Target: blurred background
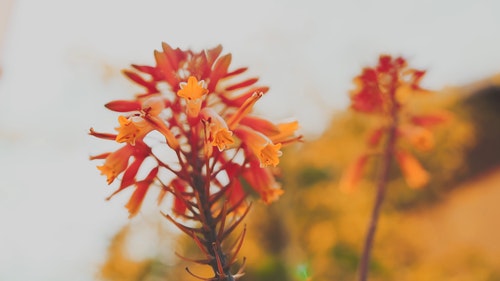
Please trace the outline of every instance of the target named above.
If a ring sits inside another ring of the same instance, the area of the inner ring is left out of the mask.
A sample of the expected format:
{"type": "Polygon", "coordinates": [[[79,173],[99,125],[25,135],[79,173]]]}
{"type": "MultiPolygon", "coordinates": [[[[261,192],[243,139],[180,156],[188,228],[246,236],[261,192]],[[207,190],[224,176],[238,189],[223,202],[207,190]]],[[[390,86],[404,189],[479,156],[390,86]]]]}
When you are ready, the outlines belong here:
{"type": "Polygon", "coordinates": [[[0,280],[164,280],[162,276],[188,277],[172,251],[190,252],[189,242],[179,238],[153,207],[129,222],[124,206],[129,194],[121,194],[108,203],[105,199],[112,191],[88,157],[114,147],[86,135],[90,126],[102,131],[112,131],[117,118],[102,106],[110,100],[132,98],[135,89],[119,72],[133,63],[154,64],[153,49],[160,49],[163,41],[176,48],[200,50],[220,44],[233,55],[232,68],[245,66],[272,90],[256,105],[259,114],[277,120],[295,117],[300,121],[306,143],[286,150],[282,163],[285,194],[281,200],[268,207],[256,203],[248,221],[248,237],[241,255],[248,257],[247,280],[353,280],[373,196],[370,172],[354,194],[342,194],[337,188],[340,175],[362,145],[363,133],[368,125],[364,118],[347,111],[352,80],[364,66],[375,64],[380,53],[405,56],[412,67],[428,71],[421,85],[440,92],[426,102],[426,108],[445,108],[457,114],[451,124],[436,132],[436,150],[418,157],[433,176],[428,187],[416,191],[407,189],[396,171],[391,178],[391,188],[377,237],[372,271],[374,280],[500,280],[500,230],[498,201],[500,197],[500,72],[499,1],[262,1],[123,1],[0,0],[0,280]]]}

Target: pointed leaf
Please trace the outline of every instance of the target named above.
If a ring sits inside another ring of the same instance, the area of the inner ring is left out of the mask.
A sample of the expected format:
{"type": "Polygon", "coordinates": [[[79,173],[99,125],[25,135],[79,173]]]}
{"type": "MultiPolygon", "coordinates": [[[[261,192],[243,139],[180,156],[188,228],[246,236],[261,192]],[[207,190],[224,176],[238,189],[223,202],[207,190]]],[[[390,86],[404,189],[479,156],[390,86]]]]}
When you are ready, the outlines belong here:
{"type": "Polygon", "coordinates": [[[115,100],[105,104],[105,107],[113,111],[118,112],[125,112],[138,111],[142,109],[141,104],[139,101],[121,100],[115,100]]]}
{"type": "Polygon", "coordinates": [[[212,69],[209,79],[210,81],[207,87],[208,91],[212,93],[215,89],[215,87],[221,77],[222,78],[227,72],[227,70],[231,62],[231,54],[228,54],[221,57],[216,61],[214,66],[212,69]]]}
{"type": "Polygon", "coordinates": [[[176,88],[179,83],[179,81],[177,80],[175,72],[171,64],[164,53],[155,50],[154,53],[155,59],[157,63],[158,69],[162,72],[164,80],[168,83],[174,88],[176,88]]]}
{"type": "Polygon", "coordinates": [[[157,90],[154,83],[147,81],[139,75],[137,73],[130,71],[126,70],[122,70],[123,74],[136,83],[146,88],[151,92],[157,92],[157,90]]]}
{"type": "Polygon", "coordinates": [[[237,84],[232,85],[226,88],[225,90],[229,91],[237,89],[246,87],[252,85],[258,81],[258,78],[253,78],[246,80],[237,84]]]}

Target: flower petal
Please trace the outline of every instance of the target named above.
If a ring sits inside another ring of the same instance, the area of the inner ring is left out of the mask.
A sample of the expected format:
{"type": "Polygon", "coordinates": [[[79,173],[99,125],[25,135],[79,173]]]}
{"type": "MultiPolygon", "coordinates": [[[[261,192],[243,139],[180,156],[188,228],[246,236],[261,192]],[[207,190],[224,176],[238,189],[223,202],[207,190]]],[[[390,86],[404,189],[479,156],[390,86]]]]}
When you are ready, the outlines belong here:
{"type": "Polygon", "coordinates": [[[396,159],[398,162],[408,186],[412,188],[420,188],[424,186],[429,182],[430,176],[428,172],[424,170],[420,163],[412,154],[402,151],[398,151],[396,154],[396,159]]]}
{"type": "Polygon", "coordinates": [[[156,167],[150,171],[146,178],[136,184],[136,189],[133,193],[127,204],[125,205],[129,212],[129,218],[134,217],[139,211],[146,194],[149,188],[153,183],[155,179],[159,169],[156,167]]]}

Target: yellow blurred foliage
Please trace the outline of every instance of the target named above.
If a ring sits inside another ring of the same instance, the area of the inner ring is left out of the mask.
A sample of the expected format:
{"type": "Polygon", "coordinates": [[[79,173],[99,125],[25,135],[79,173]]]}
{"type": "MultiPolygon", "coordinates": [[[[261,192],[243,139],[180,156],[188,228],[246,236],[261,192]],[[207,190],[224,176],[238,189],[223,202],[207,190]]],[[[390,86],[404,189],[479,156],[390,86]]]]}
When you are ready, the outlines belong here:
{"type": "MultiPolygon", "coordinates": [[[[378,171],[376,159],[367,161],[367,170],[363,173],[354,192],[347,194],[338,189],[342,173],[365,148],[369,129],[385,121],[349,111],[335,115],[328,130],[316,140],[309,140],[299,149],[287,152],[283,159],[283,181],[286,193],[279,201],[266,208],[256,205],[250,216],[249,233],[263,231],[262,223],[266,221],[271,207],[273,216],[280,217],[288,234],[288,243],[281,252],[270,252],[261,246],[261,241],[250,235],[245,243],[250,246],[245,248],[242,254],[256,258],[247,270],[252,278],[242,280],[273,280],[265,278],[273,274],[259,271],[273,257],[280,260],[285,269],[278,280],[355,280],[362,244],[373,202],[374,185],[373,181],[378,171]],[[293,273],[302,267],[307,267],[308,278],[293,273]],[[259,227],[253,227],[254,222],[259,221],[259,227]],[[263,258],[263,251],[268,256],[263,258]]],[[[484,255],[482,246],[463,247],[461,239],[435,238],[441,231],[453,236],[469,227],[465,221],[459,228],[448,229],[444,221],[450,221],[449,214],[438,224],[424,224],[429,220],[441,215],[440,207],[453,209],[461,206],[448,206],[446,199],[456,195],[455,189],[462,190],[453,179],[468,168],[464,162],[464,151],[474,145],[474,126],[468,121],[469,117],[459,104],[460,99],[464,93],[457,88],[432,95],[425,93],[411,102],[411,111],[423,114],[441,111],[447,122],[436,127],[430,136],[425,132],[415,132],[414,139],[419,145],[402,144],[405,149],[413,152],[418,159],[422,176],[429,183],[421,189],[408,189],[401,171],[395,164],[390,174],[388,198],[379,225],[372,260],[370,280],[500,280],[500,264],[490,256],[484,255]],[[428,149],[432,145],[432,152],[428,149]]],[[[404,167],[415,170],[415,161],[406,161],[404,167]]],[[[500,255],[500,250],[491,252],[500,255]]]]}
{"type": "Polygon", "coordinates": [[[148,272],[151,260],[143,260],[137,261],[130,257],[127,253],[126,241],[130,231],[130,226],[125,226],[114,237],[108,249],[108,258],[102,267],[99,275],[103,280],[118,281],[132,281],[143,280],[143,278],[148,272]]]}

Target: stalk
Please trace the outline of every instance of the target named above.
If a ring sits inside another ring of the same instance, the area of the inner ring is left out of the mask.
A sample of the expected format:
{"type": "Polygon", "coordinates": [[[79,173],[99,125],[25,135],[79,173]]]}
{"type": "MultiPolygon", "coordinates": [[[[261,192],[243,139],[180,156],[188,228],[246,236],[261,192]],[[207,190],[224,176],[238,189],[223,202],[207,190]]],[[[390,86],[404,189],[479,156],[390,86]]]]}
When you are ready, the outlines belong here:
{"type": "Polygon", "coordinates": [[[366,281],[368,274],[371,254],[381,209],[385,196],[389,173],[394,156],[394,149],[396,141],[396,135],[398,119],[397,118],[397,104],[394,100],[394,90],[393,88],[390,94],[391,99],[390,114],[391,121],[387,134],[387,138],[382,156],[382,165],[376,189],[376,193],[375,200],[370,219],[367,232],[365,238],[359,269],[359,281],[366,281]]]}
{"type": "MultiPolygon", "coordinates": [[[[209,264],[212,268],[216,276],[210,280],[225,281],[233,281],[235,280],[230,271],[230,264],[228,264],[228,260],[226,254],[223,252],[221,242],[218,238],[217,229],[217,221],[212,212],[212,205],[210,201],[209,195],[206,191],[205,184],[201,176],[196,176],[194,180],[199,210],[203,214],[200,216],[202,227],[203,245],[205,249],[211,257],[209,264]]],[[[224,216],[221,220],[225,220],[224,216]]]]}

